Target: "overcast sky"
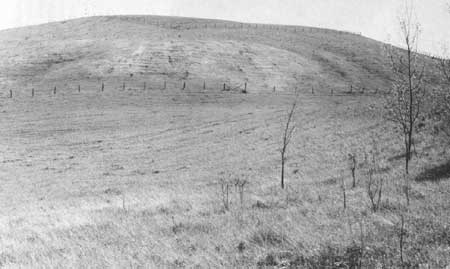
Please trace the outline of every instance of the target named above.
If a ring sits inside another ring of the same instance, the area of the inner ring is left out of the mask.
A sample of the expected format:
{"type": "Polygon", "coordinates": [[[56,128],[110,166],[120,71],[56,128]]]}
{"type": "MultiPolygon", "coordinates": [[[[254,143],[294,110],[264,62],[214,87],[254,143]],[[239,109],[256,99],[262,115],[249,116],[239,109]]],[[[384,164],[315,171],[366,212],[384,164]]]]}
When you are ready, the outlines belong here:
{"type": "MultiPolygon", "coordinates": [[[[48,22],[93,15],[128,14],[143,14],[166,15],[224,19],[248,22],[305,25],[360,32],[364,35],[381,41],[399,44],[398,17],[401,7],[405,0],[1,0],[0,7],[0,29],[48,22]]],[[[450,11],[448,6],[449,0],[414,0],[416,13],[422,29],[420,41],[420,49],[433,54],[441,54],[444,45],[450,48],[450,11]]]]}

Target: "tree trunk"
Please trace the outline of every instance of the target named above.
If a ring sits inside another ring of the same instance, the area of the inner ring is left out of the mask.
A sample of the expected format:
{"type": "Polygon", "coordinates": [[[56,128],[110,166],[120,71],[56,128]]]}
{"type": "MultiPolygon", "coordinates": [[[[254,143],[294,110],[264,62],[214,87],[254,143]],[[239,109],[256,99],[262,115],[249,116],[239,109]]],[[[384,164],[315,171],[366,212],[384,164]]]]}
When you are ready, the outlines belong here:
{"type": "Polygon", "coordinates": [[[344,184],[342,184],[343,198],[343,205],[345,211],[346,208],[346,193],[344,184]]]}
{"type": "Polygon", "coordinates": [[[404,134],[405,152],[405,172],[407,176],[409,173],[409,153],[410,155],[408,148],[409,150],[409,143],[408,141],[409,133],[407,130],[404,134]]]}
{"type": "Polygon", "coordinates": [[[352,168],[352,175],[353,181],[352,188],[355,188],[356,186],[356,181],[355,172],[355,168],[352,168]]]}
{"type": "Polygon", "coordinates": [[[408,154],[409,154],[407,151],[405,161],[405,165],[406,175],[409,175],[409,161],[408,154]]]}
{"type": "Polygon", "coordinates": [[[284,152],[282,152],[281,163],[282,167],[281,168],[281,188],[284,189],[284,162],[285,164],[284,152]]]}
{"type": "Polygon", "coordinates": [[[409,172],[409,165],[411,158],[411,144],[412,132],[413,131],[409,132],[408,137],[406,153],[406,173],[408,176],[409,172]]]}
{"type": "Polygon", "coordinates": [[[400,243],[399,241],[400,247],[400,260],[402,268],[404,267],[403,252],[403,245],[404,227],[404,218],[402,214],[401,219],[401,226],[400,233],[399,238],[400,236],[400,243]]]}
{"type": "Polygon", "coordinates": [[[409,42],[409,40],[407,40],[408,54],[408,68],[409,98],[409,121],[408,138],[407,142],[406,161],[406,173],[408,176],[409,172],[409,162],[411,158],[411,145],[413,129],[413,95],[412,76],[413,78],[411,67],[411,50],[409,42]]]}

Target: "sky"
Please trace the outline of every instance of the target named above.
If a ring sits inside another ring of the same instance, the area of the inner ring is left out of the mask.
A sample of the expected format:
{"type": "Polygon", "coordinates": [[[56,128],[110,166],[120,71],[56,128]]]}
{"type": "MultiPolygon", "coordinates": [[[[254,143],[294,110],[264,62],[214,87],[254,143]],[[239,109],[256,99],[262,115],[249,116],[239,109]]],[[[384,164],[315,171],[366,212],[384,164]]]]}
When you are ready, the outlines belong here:
{"type": "MultiPolygon", "coordinates": [[[[244,22],[282,24],[311,26],[335,29],[361,33],[365,36],[396,45],[401,45],[399,25],[399,16],[406,0],[2,0],[0,4],[0,29],[10,28],[95,15],[134,14],[166,15],[175,16],[226,19],[244,22]]],[[[449,47],[445,55],[450,55],[450,0],[407,0],[413,2],[416,17],[421,26],[421,34],[419,40],[419,50],[434,55],[444,55],[445,47],[449,47]]]]}

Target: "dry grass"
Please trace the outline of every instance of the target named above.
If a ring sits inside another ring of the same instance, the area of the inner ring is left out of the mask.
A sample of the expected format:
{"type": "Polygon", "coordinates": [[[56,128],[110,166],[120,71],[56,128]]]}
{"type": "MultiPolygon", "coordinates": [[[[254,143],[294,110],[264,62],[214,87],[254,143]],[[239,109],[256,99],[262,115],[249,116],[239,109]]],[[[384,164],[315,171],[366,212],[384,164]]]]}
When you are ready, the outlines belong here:
{"type": "MultiPolygon", "coordinates": [[[[159,102],[166,93],[132,95],[118,91],[107,94],[69,96],[31,100],[27,99],[9,100],[3,108],[2,126],[10,126],[1,133],[8,146],[3,148],[4,156],[2,168],[2,255],[0,260],[3,266],[96,267],[130,267],[142,265],[164,267],[190,266],[213,267],[252,267],[257,265],[284,264],[311,266],[335,262],[350,263],[355,257],[348,248],[359,246],[359,223],[363,222],[366,245],[364,263],[391,262],[398,265],[396,232],[400,214],[405,214],[408,232],[405,254],[410,264],[427,263],[436,268],[448,264],[448,214],[448,181],[442,178],[438,181],[415,180],[412,185],[412,205],[406,210],[399,175],[403,164],[401,159],[389,163],[380,211],[372,214],[365,188],[365,166],[356,170],[359,180],[356,189],[347,189],[347,209],[343,211],[339,180],[329,181],[336,175],[344,176],[347,187],[352,182],[351,173],[346,166],[346,152],[367,141],[376,132],[385,159],[400,153],[386,126],[375,114],[366,114],[364,107],[376,101],[371,98],[346,97],[318,98],[303,96],[300,100],[302,129],[294,139],[288,162],[287,191],[281,191],[278,186],[280,133],[280,120],[284,118],[289,99],[282,95],[238,95],[220,92],[221,103],[207,104],[159,102]],[[230,188],[230,210],[224,211],[218,178],[235,176],[249,179],[242,207],[238,189],[230,188]],[[329,129],[336,117],[340,117],[341,128],[336,132],[329,129]],[[325,109],[337,100],[343,104],[338,111],[325,109]]],[[[414,160],[418,176],[431,173],[420,169],[436,164],[441,157],[435,147],[429,148],[423,142],[418,146],[422,155],[414,160]]],[[[174,89],[171,94],[184,101],[190,93],[176,93],[174,89]]]]}
{"type": "MultiPolygon", "coordinates": [[[[363,267],[370,268],[383,264],[388,267],[399,267],[398,233],[400,214],[405,216],[405,262],[411,266],[442,268],[449,265],[450,184],[445,151],[425,131],[417,140],[418,155],[412,160],[411,205],[406,208],[401,181],[402,165],[400,139],[396,138],[392,127],[380,116],[380,97],[360,94],[327,96],[333,83],[348,84],[326,72],[316,96],[311,95],[309,85],[300,95],[297,121],[300,128],[293,138],[287,161],[286,190],[279,189],[279,153],[283,120],[292,97],[288,92],[263,93],[250,90],[248,94],[220,91],[220,87],[202,92],[203,79],[192,80],[184,92],[176,79],[168,80],[167,90],[153,89],[151,85],[162,85],[162,77],[147,85],[147,92],[140,88],[145,80],[138,76],[128,81],[129,86],[123,92],[121,79],[112,76],[105,79],[105,91],[101,93],[97,81],[83,80],[81,93],[77,92],[76,76],[54,96],[38,90],[32,100],[24,90],[13,99],[2,98],[0,132],[2,155],[0,173],[0,266],[13,268],[60,267],[102,268],[107,267],[234,267],[281,266],[321,268],[325,266],[343,267],[357,264],[362,254],[363,267]],[[377,212],[372,213],[365,189],[367,166],[356,168],[357,188],[347,188],[347,209],[343,210],[339,178],[344,177],[346,187],[351,185],[352,180],[346,157],[354,152],[360,164],[373,136],[378,140],[381,158],[388,167],[384,170],[383,199],[377,212]],[[218,180],[225,177],[247,179],[243,201],[237,188],[231,187],[229,210],[224,210],[218,180]]],[[[375,52],[364,58],[357,48],[351,65],[341,64],[354,79],[365,77],[365,70],[353,75],[352,70],[364,70],[364,59],[381,59],[375,52]]],[[[216,30],[208,33],[218,39],[244,37],[229,30],[216,30]]],[[[322,38],[322,34],[302,36],[305,46],[311,46],[310,39],[322,38]]],[[[375,85],[382,87],[385,78],[374,71],[375,85]]],[[[264,71],[258,70],[253,77],[264,81],[264,71]]],[[[324,56],[340,49],[335,47],[322,52],[324,56]]],[[[254,35],[254,43],[275,42],[260,39],[254,35]]],[[[260,54],[266,48],[252,45],[260,54]]],[[[49,72],[48,77],[58,79],[57,73],[49,72]]],[[[223,49],[235,48],[226,43],[223,49]]],[[[288,57],[293,52],[282,51],[288,57]]],[[[231,78],[242,79],[225,72],[231,78]]],[[[286,65],[287,59],[278,64],[286,65]]]]}

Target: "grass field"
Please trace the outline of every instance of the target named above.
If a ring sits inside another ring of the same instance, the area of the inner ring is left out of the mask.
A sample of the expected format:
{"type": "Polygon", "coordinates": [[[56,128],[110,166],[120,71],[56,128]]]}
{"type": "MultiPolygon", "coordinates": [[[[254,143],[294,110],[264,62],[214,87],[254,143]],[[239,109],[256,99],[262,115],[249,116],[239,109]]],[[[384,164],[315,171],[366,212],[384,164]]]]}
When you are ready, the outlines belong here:
{"type": "Polygon", "coordinates": [[[389,75],[381,43],[357,35],[327,30],[285,26],[243,25],[231,22],[159,17],[99,17],[3,31],[0,40],[0,79],[3,88],[0,111],[0,266],[8,268],[116,268],[237,267],[346,268],[362,261],[362,268],[400,268],[399,234],[401,214],[405,220],[403,258],[407,268],[447,268],[450,264],[450,172],[447,145],[427,127],[417,138],[411,178],[411,204],[406,206],[403,190],[403,164],[401,140],[382,114],[382,91],[389,86],[389,75]],[[368,167],[362,162],[375,138],[379,148],[379,162],[383,169],[377,176],[385,178],[380,210],[372,213],[366,191],[368,167]],[[282,129],[296,86],[300,92],[295,122],[297,128],[288,154],[285,191],[280,188],[280,153],[282,129]],[[232,181],[236,179],[248,181],[241,196],[233,184],[229,190],[230,210],[224,208],[221,180],[232,181]],[[348,153],[355,153],[358,159],[357,186],[352,189],[348,153]],[[347,208],[343,208],[341,178],[345,180],[347,208]],[[245,81],[248,85],[248,94],[241,93],[245,81]],[[8,99],[9,89],[13,89],[13,97],[8,99]],[[221,90],[224,82],[229,88],[221,90]],[[348,93],[351,84],[355,91],[348,93]]]}

